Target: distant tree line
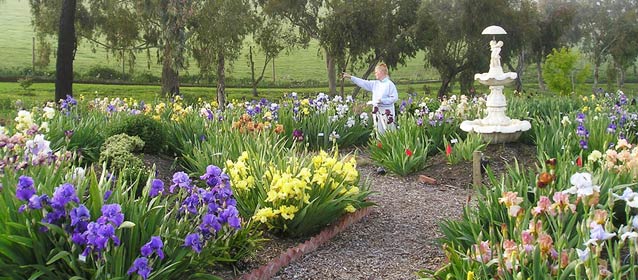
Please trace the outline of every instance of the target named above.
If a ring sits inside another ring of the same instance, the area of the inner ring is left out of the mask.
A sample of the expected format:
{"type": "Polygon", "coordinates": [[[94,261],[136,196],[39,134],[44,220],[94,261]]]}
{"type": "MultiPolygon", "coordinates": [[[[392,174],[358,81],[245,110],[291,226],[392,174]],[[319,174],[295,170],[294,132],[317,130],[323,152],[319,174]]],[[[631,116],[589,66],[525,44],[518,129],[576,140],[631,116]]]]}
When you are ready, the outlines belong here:
{"type": "Polygon", "coordinates": [[[47,63],[51,47],[45,39],[49,36],[58,36],[56,71],[56,100],[72,93],[74,55],[78,44],[89,43],[95,48],[104,48],[122,61],[123,71],[127,61],[130,68],[138,55],[155,56],[157,63],[162,65],[162,92],[167,95],[179,94],[180,73],[189,67],[188,57],[192,57],[203,75],[214,75],[217,83],[217,101],[225,105],[225,69],[237,59],[244,44],[248,44],[253,94],[258,95],[257,86],[263,79],[265,69],[280,55],[296,48],[307,48],[310,39],[319,41],[320,54],[325,60],[330,93],[337,94],[340,71],[351,71],[367,79],[378,62],[384,61],[391,70],[403,65],[420,51],[426,52],[424,66],[436,69],[440,76],[439,97],[445,96],[456,82],[464,93],[473,87],[475,73],[484,72],[489,60],[487,38],[480,33],[488,25],[499,25],[509,33],[501,38],[506,46],[501,54],[504,67],[519,74],[515,89],[522,91],[522,73],[531,65],[535,65],[539,87],[544,90],[543,65],[553,50],[576,46],[586,55],[593,66],[594,89],[598,87],[600,66],[607,61],[621,88],[628,69],[635,66],[638,50],[638,4],[636,0],[388,0],[145,0],[65,0],[59,1],[29,0],[40,49],[47,55],[38,59],[42,65],[47,63]],[[259,55],[266,59],[258,66],[254,58],[259,55]],[[250,43],[244,42],[248,37],[252,38],[250,43]]]}

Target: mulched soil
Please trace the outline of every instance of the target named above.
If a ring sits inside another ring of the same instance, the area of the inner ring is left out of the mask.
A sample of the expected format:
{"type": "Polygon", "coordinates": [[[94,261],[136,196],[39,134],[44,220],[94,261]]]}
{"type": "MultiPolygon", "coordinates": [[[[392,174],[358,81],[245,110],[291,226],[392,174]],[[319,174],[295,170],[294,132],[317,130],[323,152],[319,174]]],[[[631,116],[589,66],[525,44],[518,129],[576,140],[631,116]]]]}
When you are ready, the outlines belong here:
{"type": "MultiPolygon", "coordinates": [[[[448,165],[443,154],[432,157],[426,169],[417,174],[401,177],[392,174],[382,175],[376,174],[376,168],[364,154],[360,154],[358,160],[359,164],[358,168],[364,180],[368,180],[374,193],[370,199],[376,203],[371,214],[354,224],[322,246],[281,270],[273,279],[415,279],[417,270],[426,269],[434,270],[441,267],[446,261],[437,239],[443,236],[437,224],[445,219],[455,219],[461,216],[462,208],[473,198],[472,181],[472,162],[464,162],[454,165],[448,165]],[[421,174],[437,180],[437,184],[432,185],[421,183],[418,179],[421,174]]],[[[515,160],[525,168],[535,168],[536,147],[520,143],[489,145],[484,152],[490,168],[498,175],[502,174],[506,169],[507,164],[514,164],[515,160]]],[[[266,236],[269,240],[253,258],[241,262],[234,269],[226,268],[219,268],[213,273],[225,279],[233,279],[258,267],[267,263],[289,248],[306,240],[300,239],[295,240],[266,236]]],[[[166,158],[144,158],[157,165],[159,174],[170,171],[166,158]]]]}

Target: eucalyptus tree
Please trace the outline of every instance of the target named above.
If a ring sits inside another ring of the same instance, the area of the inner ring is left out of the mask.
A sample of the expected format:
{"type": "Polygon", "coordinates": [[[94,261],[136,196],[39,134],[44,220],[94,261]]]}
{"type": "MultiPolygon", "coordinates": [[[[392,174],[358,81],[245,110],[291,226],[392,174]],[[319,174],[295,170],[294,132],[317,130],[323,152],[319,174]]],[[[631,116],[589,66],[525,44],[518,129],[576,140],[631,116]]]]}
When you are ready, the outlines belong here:
{"type": "Polygon", "coordinates": [[[140,17],[142,32],[141,36],[146,44],[157,47],[158,55],[158,62],[162,64],[162,93],[165,95],[174,95],[180,93],[179,82],[179,72],[188,67],[187,59],[188,49],[187,42],[192,32],[188,28],[188,24],[195,16],[200,1],[194,0],[127,0],[136,2],[136,9],[140,17]]]}
{"type": "Polygon", "coordinates": [[[367,67],[364,77],[369,75],[379,61],[384,60],[390,68],[394,68],[401,63],[405,63],[405,58],[414,56],[418,47],[413,42],[413,34],[407,30],[416,22],[416,7],[420,4],[420,0],[394,0],[386,1],[364,0],[359,1],[341,0],[257,0],[265,13],[285,17],[295,25],[307,36],[318,41],[326,61],[326,66],[329,84],[330,94],[336,94],[337,74],[337,69],[344,71],[348,66],[357,65],[367,67]]]}
{"type": "Polygon", "coordinates": [[[536,23],[538,34],[532,38],[530,55],[536,66],[537,78],[540,90],[546,90],[546,86],[543,77],[542,64],[553,49],[559,49],[564,46],[575,44],[577,40],[576,38],[580,37],[578,27],[575,21],[578,5],[570,1],[554,1],[540,1],[538,7],[538,20],[536,23]]]}
{"type": "MultiPolygon", "coordinates": [[[[333,11],[327,5],[330,0],[257,0],[260,6],[264,12],[270,15],[280,16],[285,18],[294,25],[298,26],[300,31],[303,35],[321,42],[321,32],[324,27],[324,21],[333,15],[333,11]]],[[[334,56],[329,50],[322,46],[326,61],[330,93],[334,95],[336,92],[336,83],[335,60],[334,56]]]]}
{"type": "MultiPolygon", "coordinates": [[[[382,19],[383,1],[372,1],[364,0],[355,2],[343,1],[328,1],[327,4],[332,13],[330,17],[325,18],[322,23],[323,27],[320,31],[319,38],[320,44],[324,50],[332,56],[335,68],[341,71],[346,71],[347,66],[361,57],[370,51],[375,41],[379,36],[382,19]]],[[[342,78],[340,92],[343,96],[344,82],[342,78]]],[[[334,71],[330,71],[329,76],[336,73],[334,71]]]]}
{"type": "MultiPolygon", "coordinates": [[[[400,65],[405,65],[407,59],[415,57],[416,53],[421,47],[421,43],[430,40],[431,36],[430,27],[433,25],[424,25],[424,29],[418,29],[416,26],[418,18],[418,8],[422,0],[392,0],[388,1],[372,1],[373,3],[363,3],[374,9],[369,14],[374,16],[371,21],[370,25],[365,28],[373,30],[364,34],[370,40],[360,40],[367,45],[359,52],[351,52],[351,59],[354,64],[362,64],[365,70],[362,76],[365,80],[371,74],[377,64],[382,61],[388,66],[390,70],[395,69],[400,65]]],[[[353,96],[357,94],[360,88],[356,86],[353,96]]]]}
{"type": "MultiPolygon", "coordinates": [[[[91,43],[94,48],[101,47],[114,54],[124,61],[128,58],[131,68],[138,52],[146,50],[150,58],[150,49],[157,49],[158,62],[163,64],[162,75],[162,93],[167,94],[179,94],[179,71],[186,68],[186,44],[188,33],[186,23],[192,16],[197,0],[122,0],[118,1],[104,0],[77,0],[75,22],[76,33],[74,46],[79,45],[81,38],[91,43]]],[[[58,1],[34,0],[29,0],[32,14],[32,23],[38,34],[38,38],[44,38],[58,34],[62,2],[58,1]]],[[[38,44],[44,46],[47,44],[38,44]]]]}
{"type": "MultiPolygon", "coordinates": [[[[598,0],[596,1],[582,0],[580,2],[579,24],[583,31],[583,51],[589,55],[593,61],[594,69],[594,89],[598,87],[600,66],[608,59],[611,54],[611,49],[617,45],[623,43],[621,41],[629,30],[628,30],[624,19],[625,15],[631,18],[631,11],[636,9],[636,1],[632,0],[598,0]]],[[[632,48],[635,46],[626,46],[632,48]]]]}
{"type": "Polygon", "coordinates": [[[92,0],[88,9],[94,28],[84,34],[84,38],[88,41],[95,47],[101,47],[111,53],[122,62],[122,74],[126,74],[126,62],[128,61],[129,69],[129,73],[133,72],[136,56],[138,52],[157,46],[153,43],[144,39],[142,26],[143,22],[138,19],[140,19],[136,3],[131,1],[92,0]]]}
{"type": "Polygon", "coordinates": [[[199,6],[193,19],[190,23],[193,33],[190,42],[193,55],[202,73],[212,73],[214,66],[217,80],[217,101],[222,111],[226,103],[225,84],[225,73],[227,64],[231,65],[239,56],[245,36],[248,35],[255,19],[248,0],[206,0],[199,6]]]}
{"type": "Polygon", "coordinates": [[[66,95],[73,95],[73,63],[76,46],[75,22],[76,4],[76,0],[64,0],[61,8],[59,28],[56,68],[55,96],[55,100],[64,99],[66,95]]]}
{"type": "MultiPolygon", "coordinates": [[[[510,4],[505,0],[482,0],[478,1],[466,0],[430,0],[424,2],[419,11],[417,30],[424,30],[429,29],[433,36],[421,46],[426,50],[426,64],[436,68],[441,77],[441,85],[438,92],[438,97],[442,98],[450,89],[451,86],[457,79],[461,87],[461,91],[468,91],[473,85],[473,77],[475,73],[485,72],[488,64],[489,38],[480,34],[484,28],[491,25],[499,25],[507,30],[513,25],[508,19],[510,4]]],[[[504,50],[502,60],[505,64],[510,59],[504,50]]],[[[511,40],[505,37],[499,39],[505,41],[505,45],[509,47],[511,40]]],[[[510,48],[510,52],[515,53],[515,48],[510,48]]]]}
{"type": "Polygon", "coordinates": [[[73,62],[78,43],[78,37],[92,28],[86,9],[80,0],[49,1],[41,0],[30,0],[29,2],[33,16],[32,23],[40,39],[55,35],[58,35],[58,42],[56,64],[55,100],[65,99],[67,95],[73,95],[73,62]]]}
{"type": "Polygon", "coordinates": [[[615,24],[613,25],[613,29],[611,32],[616,33],[618,37],[614,44],[610,46],[609,51],[613,61],[615,68],[618,73],[617,84],[618,88],[623,88],[626,77],[626,71],[629,67],[633,66],[635,61],[638,56],[638,30],[638,8],[635,1],[629,1],[626,6],[622,9],[615,24]]]}
{"type": "Polygon", "coordinates": [[[517,73],[517,77],[515,80],[515,90],[519,92],[523,92],[523,83],[522,78],[528,63],[533,61],[533,43],[536,42],[540,35],[539,20],[539,14],[536,0],[509,0],[510,5],[507,27],[507,42],[506,47],[501,54],[505,58],[503,63],[508,66],[510,70],[517,73]]]}
{"type": "Polygon", "coordinates": [[[309,41],[309,37],[305,36],[284,19],[274,15],[268,15],[259,11],[257,7],[253,7],[255,12],[254,26],[250,28],[253,41],[248,43],[249,50],[247,56],[247,63],[251,70],[251,81],[253,96],[258,97],[257,86],[263,79],[266,68],[269,63],[273,62],[273,81],[274,79],[274,60],[283,52],[288,52],[299,47],[307,47],[309,41]],[[260,52],[264,58],[261,70],[256,69],[255,55],[260,52]]]}
{"type": "MultiPolygon", "coordinates": [[[[343,0],[257,0],[263,11],[270,15],[274,15],[283,17],[287,19],[293,24],[298,27],[303,36],[307,36],[318,41],[325,57],[329,86],[330,95],[336,94],[336,64],[341,61],[345,61],[344,56],[338,57],[334,52],[341,52],[340,45],[342,46],[346,43],[335,41],[327,41],[340,37],[335,34],[345,31],[342,29],[332,29],[342,20],[347,20],[347,18],[335,18],[341,12],[346,13],[347,7],[342,4],[347,2],[343,0]],[[338,9],[336,14],[334,8],[338,9]]],[[[349,3],[356,6],[359,1],[346,1],[349,3]]]]}

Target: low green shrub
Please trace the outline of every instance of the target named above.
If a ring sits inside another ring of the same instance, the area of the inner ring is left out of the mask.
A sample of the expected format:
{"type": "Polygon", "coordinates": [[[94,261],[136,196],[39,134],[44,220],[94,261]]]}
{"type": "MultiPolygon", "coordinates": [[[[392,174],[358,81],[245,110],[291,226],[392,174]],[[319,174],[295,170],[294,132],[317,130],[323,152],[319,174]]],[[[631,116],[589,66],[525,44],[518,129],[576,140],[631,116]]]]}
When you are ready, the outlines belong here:
{"type": "Polygon", "coordinates": [[[122,177],[129,182],[137,181],[143,184],[148,176],[147,170],[142,159],[133,153],[141,151],[144,146],[144,142],[138,136],[130,136],[126,134],[119,134],[109,137],[102,146],[99,163],[101,164],[105,164],[108,169],[117,173],[122,173],[122,177]],[[138,176],[140,177],[138,181],[138,176]]]}
{"type": "Polygon", "coordinates": [[[132,136],[138,136],[145,143],[143,151],[146,153],[155,154],[162,152],[166,149],[166,134],[160,122],[147,115],[143,115],[129,115],[125,116],[120,119],[112,121],[109,127],[108,127],[106,135],[111,136],[123,133],[132,136]]]}

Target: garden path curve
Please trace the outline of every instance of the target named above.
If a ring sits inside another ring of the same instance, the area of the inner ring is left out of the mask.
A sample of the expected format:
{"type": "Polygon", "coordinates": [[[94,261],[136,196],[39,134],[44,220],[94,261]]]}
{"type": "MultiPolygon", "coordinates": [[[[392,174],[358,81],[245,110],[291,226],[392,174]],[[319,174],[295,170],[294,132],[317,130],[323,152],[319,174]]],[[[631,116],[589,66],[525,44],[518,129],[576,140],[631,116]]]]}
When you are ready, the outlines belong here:
{"type": "Polygon", "coordinates": [[[463,186],[458,186],[442,183],[435,185],[427,185],[418,181],[418,175],[400,177],[388,174],[383,176],[375,174],[376,167],[369,165],[359,167],[363,180],[369,180],[374,193],[371,198],[376,204],[369,216],[354,224],[322,246],[281,270],[274,279],[415,279],[417,271],[424,268],[435,269],[444,263],[445,258],[436,239],[442,236],[438,224],[443,219],[459,217],[471,191],[463,186]]]}

